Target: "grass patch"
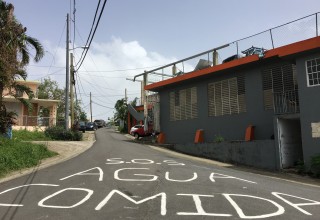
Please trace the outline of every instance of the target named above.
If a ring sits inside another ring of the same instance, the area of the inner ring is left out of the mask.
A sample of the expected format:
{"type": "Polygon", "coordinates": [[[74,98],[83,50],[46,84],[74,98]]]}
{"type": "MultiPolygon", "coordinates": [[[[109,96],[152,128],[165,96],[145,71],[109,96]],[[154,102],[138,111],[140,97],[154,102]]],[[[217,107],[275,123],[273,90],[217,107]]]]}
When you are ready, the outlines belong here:
{"type": "Polygon", "coordinates": [[[19,130],[13,130],[13,138],[14,140],[25,141],[47,141],[51,140],[51,138],[46,136],[45,137],[45,133],[40,131],[30,131],[23,129],[19,130]]]}
{"type": "Polygon", "coordinates": [[[8,173],[14,171],[35,166],[39,164],[42,159],[50,157],[57,155],[55,152],[49,151],[45,145],[41,144],[34,144],[30,142],[23,142],[17,139],[10,140],[1,137],[0,140],[0,177],[4,176],[8,173]]]}

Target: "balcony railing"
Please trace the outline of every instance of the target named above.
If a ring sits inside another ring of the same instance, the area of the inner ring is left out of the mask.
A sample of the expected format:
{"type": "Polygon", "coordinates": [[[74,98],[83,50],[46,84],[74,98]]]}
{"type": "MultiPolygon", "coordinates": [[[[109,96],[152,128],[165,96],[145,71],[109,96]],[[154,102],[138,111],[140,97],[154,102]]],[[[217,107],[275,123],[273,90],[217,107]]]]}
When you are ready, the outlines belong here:
{"type": "Polygon", "coordinates": [[[262,55],[265,51],[300,41],[319,36],[320,25],[319,18],[320,12],[312,14],[289,22],[263,31],[225,44],[226,45],[219,46],[207,51],[167,64],[134,76],[134,80],[145,75],[148,75],[147,84],[150,84],[191,72],[199,69],[208,67],[214,64],[220,64],[225,61],[239,58],[248,55],[246,52],[251,51],[250,55],[257,52],[255,49],[260,50],[260,55],[262,55]],[[214,52],[219,52],[219,55],[214,52]]]}
{"type": "Polygon", "coordinates": [[[299,103],[298,90],[290,90],[292,91],[279,92],[273,93],[274,105],[274,110],[275,114],[293,114],[298,113],[300,112],[299,103]]]}
{"type": "Polygon", "coordinates": [[[47,117],[31,116],[21,116],[17,118],[17,121],[16,126],[51,126],[56,125],[56,118],[47,117]]]}

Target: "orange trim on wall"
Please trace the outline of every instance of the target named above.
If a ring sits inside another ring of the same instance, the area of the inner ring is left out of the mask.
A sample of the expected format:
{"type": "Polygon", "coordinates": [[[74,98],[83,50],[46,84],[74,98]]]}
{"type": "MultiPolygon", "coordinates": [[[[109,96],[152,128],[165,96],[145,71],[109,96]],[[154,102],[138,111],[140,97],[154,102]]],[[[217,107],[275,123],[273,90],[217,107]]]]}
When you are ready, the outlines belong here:
{"type": "MultiPolygon", "coordinates": [[[[202,76],[237,67],[258,61],[259,59],[258,55],[254,55],[242,58],[225,63],[221,64],[211,67],[205,69],[199,70],[182,75],[155,83],[145,86],[145,90],[157,90],[162,87],[172,84],[195,78],[202,76]]],[[[273,57],[283,57],[311,50],[320,48],[320,37],[317,37],[309,39],[273,49],[267,51],[263,59],[267,59],[273,57]]]]}
{"type": "Polygon", "coordinates": [[[200,129],[199,129],[196,131],[194,143],[203,143],[204,141],[204,130],[200,129]]]}
{"type": "Polygon", "coordinates": [[[245,141],[253,141],[254,139],[254,130],[255,126],[251,125],[250,125],[246,128],[245,137],[245,141]]]}
{"type": "Polygon", "coordinates": [[[314,38],[313,38],[301,41],[284,46],[280,47],[267,51],[264,58],[268,58],[274,56],[284,57],[287,56],[307,51],[314,49],[320,48],[320,37],[316,37],[314,38]]]}
{"type": "Polygon", "coordinates": [[[239,66],[256,61],[260,60],[259,59],[258,55],[254,55],[252,56],[246,57],[225,63],[215,66],[185,74],[180,76],[169,79],[152,84],[145,86],[145,90],[151,90],[164,86],[175,83],[194,78],[198,77],[217,72],[235,67],[239,66]]]}
{"type": "Polygon", "coordinates": [[[165,134],[161,132],[158,136],[157,141],[159,144],[164,144],[165,142],[165,134]]]}

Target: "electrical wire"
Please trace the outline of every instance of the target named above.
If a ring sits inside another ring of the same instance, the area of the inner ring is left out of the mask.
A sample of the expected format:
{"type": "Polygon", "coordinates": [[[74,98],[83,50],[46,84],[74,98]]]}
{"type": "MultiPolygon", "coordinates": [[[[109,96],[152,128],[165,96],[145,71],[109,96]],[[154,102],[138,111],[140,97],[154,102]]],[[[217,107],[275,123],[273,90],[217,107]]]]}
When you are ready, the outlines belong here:
{"type": "MultiPolygon", "coordinates": [[[[80,92],[80,88],[79,85],[78,80],[75,80],[75,82],[78,87],[80,97],[81,101],[83,100],[80,92]]],[[[77,77],[78,79],[80,78],[76,75],[78,74],[74,74],[76,79],[77,77]]],[[[76,86],[75,85],[75,87],[76,87],[76,86]]]]}
{"type": "Polygon", "coordinates": [[[58,70],[54,72],[47,74],[46,75],[36,79],[36,80],[40,80],[49,76],[54,75],[66,75],[64,74],[56,74],[59,72],[63,70],[60,70],[62,69],[58,70]]]}
{"type": "MultiPolygon", "coordinates": [[[[93,30],[96,19],[96,15],[97,16],[101,1],[102,0],[99,0],[98,5],[97,5],[93,21],[91,27],[87,40],[85,45],[88,45],[88,41],[89,42],[91,37],[92,31],[93,30]]],[[[75,65],[77,66],[82,59],[84,55],[85,51],[82,52],[79,62],[75,65]]]]}
{"type": "MultiPolygon", "coordinates": [[[[100,20],[102,16],[105,6],[107,2],[107,0],[105,0],[103,4],[102,8],[100,12],[100,14],[97,22],[93,33],[88,45],[88,49],[85,50],[83,58],[78,62],[80,62],[79,67],[77,64],[76,67],[77,65],[77,69],[78,71],[81,66],[82,66],[83,62],[84,61],[88,51],[90,47],[94,36],[96,32],[98,26],[100,22],[100,20]]],[[[100,3],[100,0],[99,1],[100,3]]]]}
{"type": "Polygon", "coordinates": [[[99,104],[93,101],[91,102],[95,104],[96,104],[96,105],[110,109],[115,109],[113,108],[99,104]]]}
{"type": "MultiPolygon", "coordinates": [[[[100,86],[99,86],[96,84],[94,84],[82,78],[84,81],[91,85],[96,86],[94,88],[98,87],[103,89],[115,91],[121,91],[123,90],[112,89],[100,86]]],[[[104,93],[103,91],[102,94],[104,93]]]]}
{"type": "Polygon", "coordinates": [[[61,43],[62,37],[64,33],[64,31],[66,28],[67,21],[66,23],[65,21],[64,26],[61,33],[58,45],[55,50],[54,55],[53,53],[53,58],[50,65],[48,70],[47,73],[48,75],[50,71],[53,66],[54,58],[56,55],[58,49],[61,43]]]}

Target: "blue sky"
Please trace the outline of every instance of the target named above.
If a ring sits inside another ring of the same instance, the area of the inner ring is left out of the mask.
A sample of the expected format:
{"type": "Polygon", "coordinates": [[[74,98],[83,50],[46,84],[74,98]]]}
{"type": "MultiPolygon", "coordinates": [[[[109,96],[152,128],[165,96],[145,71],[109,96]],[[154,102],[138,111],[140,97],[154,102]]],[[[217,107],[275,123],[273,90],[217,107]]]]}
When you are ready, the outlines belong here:
{"type": "MultiPolygon", "coordinates": [[[[126,79],[159,65],[163,65],[236,40],[320,11],[320,0],[226,0],[222,1],[214,0],[109,0],[106,6],[87,58],[79,72],[78,92],[80,93],[78,97],[82,99],[83,106],[89,115],[89,92],[92,92],[94,102],[99,103],[93,105],[93,115],[96,119],[100,118],[105,119],[113,115],[113,110],[105,107],[114,107],[115,101],[124,97],[124,89],[128,88],[129,100],[139,96],[140,83],[131,82],[126,79]]],[[[70,0],[30,0],[26,1],[18,0],[6,0],[15,6],[15,15],[20,22],[29,29],[27,33],[41,41],[47,52],[45,58],[39,63],[31,63],[28,69],[29,79],[40,80],[48,76],[60,83],[63,88],[65,84],[65,32],[64,28],[67,13],[73,13],[70,9],[70,0]]],[[[76,0],[76,23],[75,46],[83,46],[89,33],[98,0],[76,0]]],[[[74,52],[76,63],[82,51],[77,48],[74,52]]],[[[286,38],[286,33],[281,33],[281,38],[286,38]]]]}

